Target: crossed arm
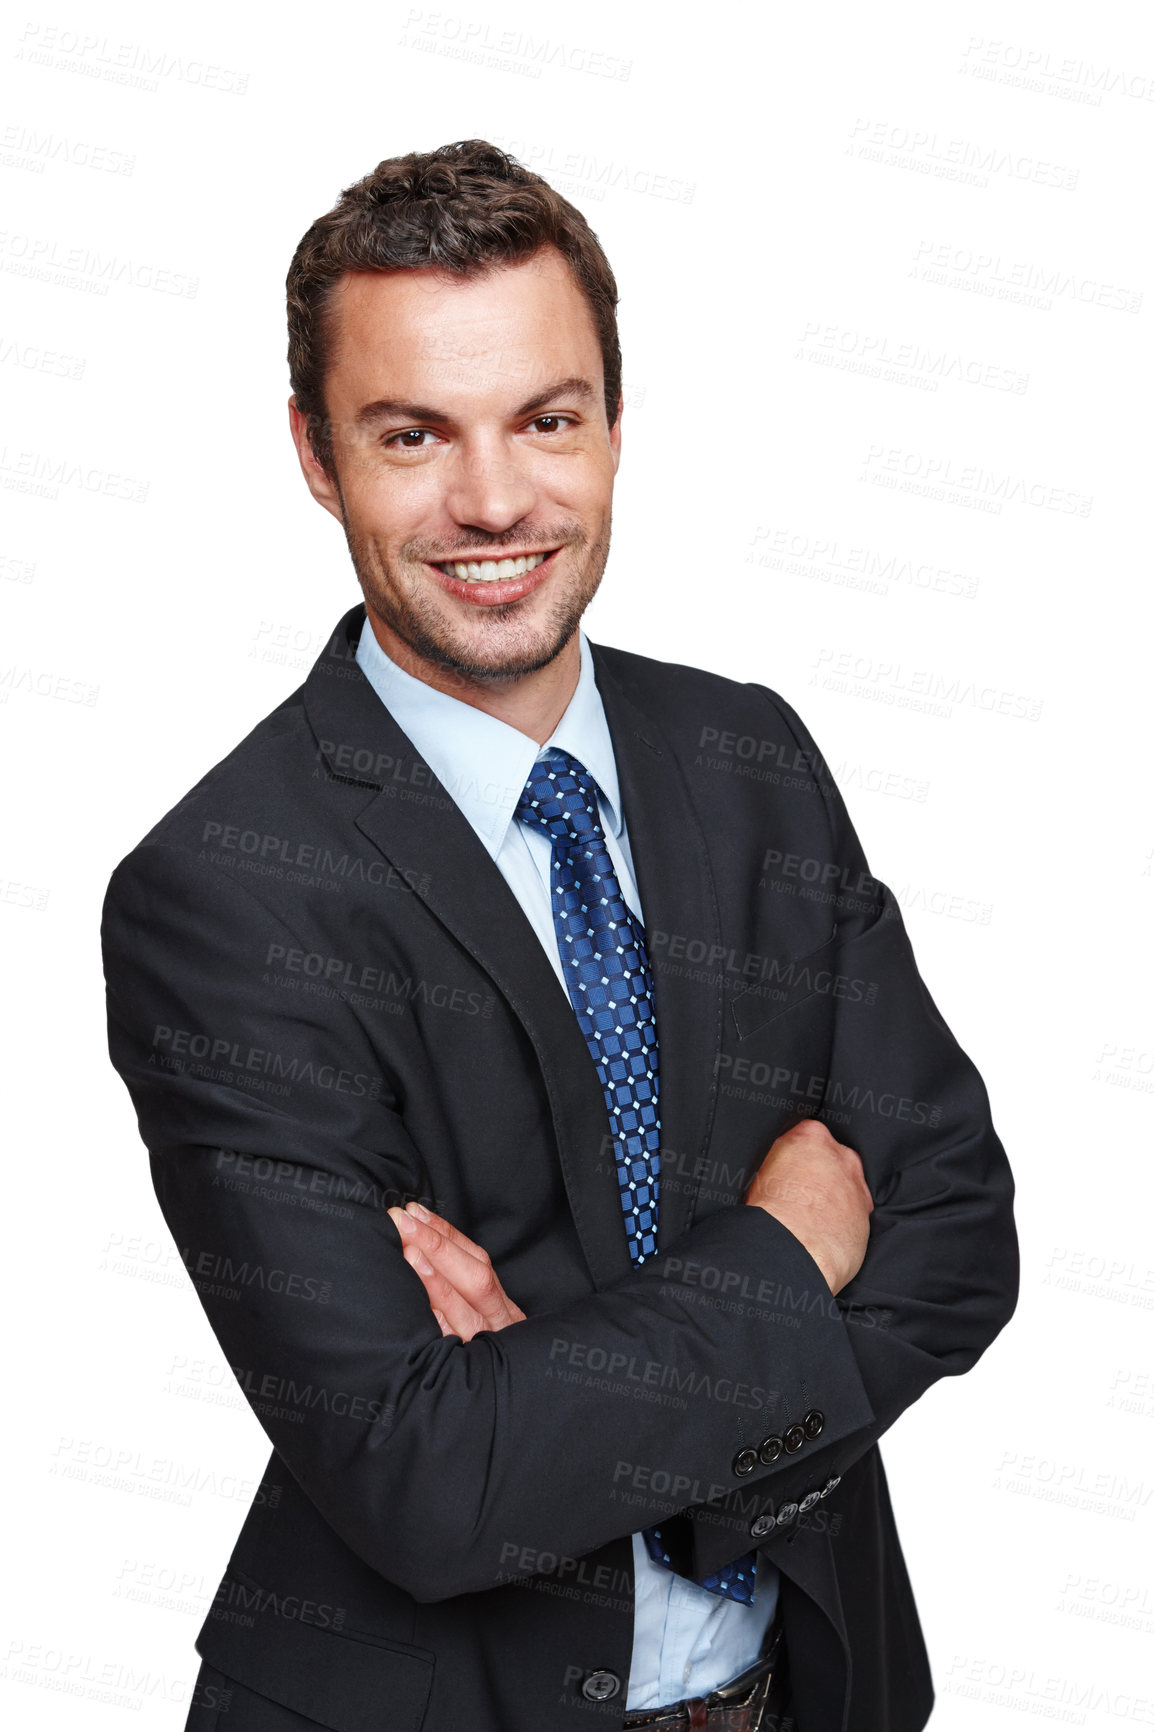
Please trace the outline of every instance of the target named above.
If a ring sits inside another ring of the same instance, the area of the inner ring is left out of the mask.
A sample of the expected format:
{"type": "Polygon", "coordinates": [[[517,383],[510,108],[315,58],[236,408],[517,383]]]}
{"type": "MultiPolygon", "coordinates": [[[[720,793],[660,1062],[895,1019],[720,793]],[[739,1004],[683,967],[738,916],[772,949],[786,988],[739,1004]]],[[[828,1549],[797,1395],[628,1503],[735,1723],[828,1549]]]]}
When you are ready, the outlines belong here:
{"type": "MultiPolygon", "coordinates": [[[[858,1154],[835,1140],[820,1120],[803,1120],[775,1141],[746,1192],[744,1204],[764,1208],[796,1236],[822,1271],[834,1295],[858,1273],[866,1254],[873,1203],[858,1154]]],[[[524,1313],[504,1290],[486,1252],[447,1221],[413,1200],[404,1209],[395,1205],[387,1210],[400,1235],[405,1259],[419,1277],[442,1334],[470,1341],[478,1332],[499,1331],[526,1318],[524,1313]]]]}

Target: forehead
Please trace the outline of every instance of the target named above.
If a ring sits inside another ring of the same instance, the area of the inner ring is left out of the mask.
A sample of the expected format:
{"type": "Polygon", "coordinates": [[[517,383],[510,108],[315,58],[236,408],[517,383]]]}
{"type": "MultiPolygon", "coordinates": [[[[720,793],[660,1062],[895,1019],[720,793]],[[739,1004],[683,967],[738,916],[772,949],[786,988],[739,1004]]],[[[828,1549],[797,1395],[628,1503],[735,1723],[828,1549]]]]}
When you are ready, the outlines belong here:
{"type": "Polygon", "coordinates": [[[431,269],[347,273],[337,282],[327,311],[333,340],[325,394],[348,407],[377,394],[429,402],[432,389],[438,402],[508,395],[518,398],[551,379],[580,375],[600,386],[602,362],[592,311],[562,254],[546,247],[520,263],[498,266],[476,277],[462,278],[431,269]]]}

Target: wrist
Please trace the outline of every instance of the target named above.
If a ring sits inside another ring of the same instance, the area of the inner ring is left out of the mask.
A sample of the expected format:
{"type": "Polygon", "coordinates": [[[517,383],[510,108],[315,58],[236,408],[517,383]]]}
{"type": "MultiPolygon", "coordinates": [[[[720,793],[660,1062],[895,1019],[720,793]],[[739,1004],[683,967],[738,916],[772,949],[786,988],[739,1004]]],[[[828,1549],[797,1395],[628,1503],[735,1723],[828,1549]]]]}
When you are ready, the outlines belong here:
{"type": "Polygon", "coordinates": [[[792,1215],[787,1205],[772,1205],[768,1202],[747,1197],[747,1205],[761,1208],[787,1230],[802,1246],[820,1271],[833,1295],[844,1283],[840,1269],[835,1258],[828,1253],[817,1235],[809,1236],[803,1224],[792,1215]]]}

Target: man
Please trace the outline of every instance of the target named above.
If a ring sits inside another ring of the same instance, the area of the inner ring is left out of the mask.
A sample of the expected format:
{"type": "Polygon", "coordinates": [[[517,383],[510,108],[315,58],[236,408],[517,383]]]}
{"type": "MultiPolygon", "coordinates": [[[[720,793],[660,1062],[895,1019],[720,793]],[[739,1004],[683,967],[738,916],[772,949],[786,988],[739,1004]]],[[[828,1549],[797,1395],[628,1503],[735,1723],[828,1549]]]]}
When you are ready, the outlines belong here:
{"type": "MultiPolygon", "coordinates": [[[[914,1732],[930,1713],[932,1685],[875,1443],[936,1377],[966,1371],[1012,1314],[1017,1274],[1009,1172],[981,1083],[920,981],[892,894],[873,877],[817,748],[791,707],[767,688],[589,643],[579,624],[605,569],[622,426],[614,280],[596,239],[573,207],[495,148],[476,141],[382,163],[307,231],[288,274],[292,433],[309,490],[342,524],[365,601],[345,616],[306,681],[190,792],[115,870],[104,922],[111,1053],[136,1107],[158,1197],[218,1338],[275,1449],[197,1644],[203,1663],[187,1728],[507,1732],[625,1726],[914,1732]]],[[[674,547],[653,546],[653,604],[674,547]]]]}

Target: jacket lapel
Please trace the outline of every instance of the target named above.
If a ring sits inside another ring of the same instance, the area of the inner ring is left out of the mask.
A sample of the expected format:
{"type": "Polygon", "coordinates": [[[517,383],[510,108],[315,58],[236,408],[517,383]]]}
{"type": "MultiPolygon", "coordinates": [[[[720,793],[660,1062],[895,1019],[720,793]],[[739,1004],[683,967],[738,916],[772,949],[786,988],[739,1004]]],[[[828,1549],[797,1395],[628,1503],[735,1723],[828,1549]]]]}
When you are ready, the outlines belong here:
{"type": "MultiPolygon", "coordinates": [[[[343,618],[307,679],[302,697],[320,751],[333,773],[374,793],[356,820],[358,828],[414,887],[413,891],[489,976],[527,1032],[548,1092],[562,1173],[574,1222],[596,1289],[621,1281],[630,1269],[601,1086],[571,1005],[516,898],[468,821],[371,687],[354,660],[365,609],[359,605],[343,618]]],[[[622,798],[650,943],[659,1044],[663,1171],[659,1218],[660,1244],[667,1246],[690,1222],[697,1157],[705,1146],[713,1104],[722,992],[663,972],[654,952],[654,933],[683,933],[716,942],[716,912],[704,844],[678,765],[652,719],[638,709],[609,671],[599,646],[590,646],[614,747],[622,798]]]]}

